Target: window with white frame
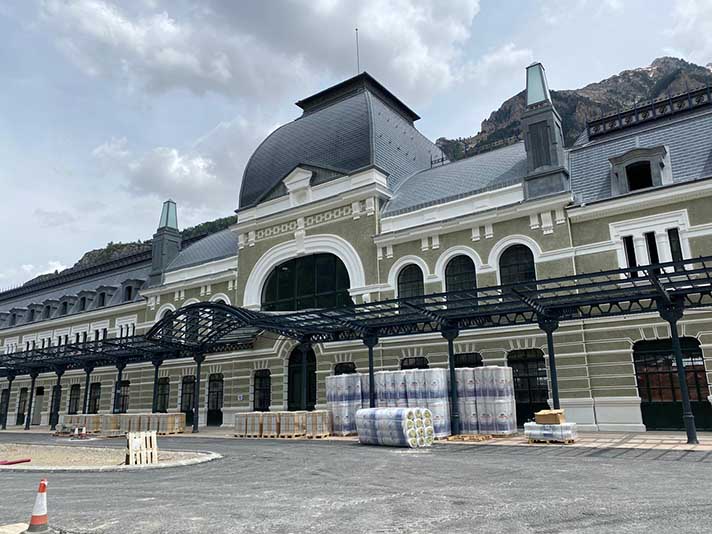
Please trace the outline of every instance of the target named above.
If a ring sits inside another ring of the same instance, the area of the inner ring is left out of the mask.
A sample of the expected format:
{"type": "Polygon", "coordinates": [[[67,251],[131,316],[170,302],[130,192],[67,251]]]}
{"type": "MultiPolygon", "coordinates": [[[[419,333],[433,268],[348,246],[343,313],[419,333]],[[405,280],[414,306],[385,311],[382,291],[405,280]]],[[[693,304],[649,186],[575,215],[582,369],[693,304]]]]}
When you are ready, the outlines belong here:
{"type": "MultiPolygon", "coordinates": [[[[652,216],[616,222],[609,225],[610,229],[611,239],[616,243],[620,266],[630,268],[674,261],[680,261],[690,257],[689,246],[686,235],[689,225],[687,211],[682,211],[659,214],[652,216]]],[[[637,277],[643,274],[638,271],[632,271],[630,277],[637,277]]]]}

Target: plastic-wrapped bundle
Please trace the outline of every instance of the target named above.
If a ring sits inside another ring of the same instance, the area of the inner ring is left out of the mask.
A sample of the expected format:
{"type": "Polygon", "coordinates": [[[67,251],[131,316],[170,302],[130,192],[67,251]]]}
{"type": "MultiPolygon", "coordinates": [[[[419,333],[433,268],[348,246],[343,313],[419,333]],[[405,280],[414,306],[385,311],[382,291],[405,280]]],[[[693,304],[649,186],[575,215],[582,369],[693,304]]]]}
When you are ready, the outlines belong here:
{"type": "Polygon", "coordinates": [[[509,435],[516,432],[516,407],[514,393],[512,369],[508,367],[490,366],[475,368],[474,372],[476,393],[476,406],[479,432],[485,434],[509,435]]]}
{"type": "Polygon", "coordinates": [[[571,441],[577,439],[577,430],[576,423],[566,423],[547,425],[538,424],[534,422],[526,422],[524,426],[525,437],[531,440],[536,440],[571,441]]]}
{"type": "Polygon", "coordinates": [[[395,407],[408,407],[407,392],[407,380],[405,371],[395,371],[389,374],[393,375],[394,389],[395,407]]]}
{"type": "Polygon", "coordinates": [[[359,374],[361,387],[361,407],[366,408],[370,407],[370,397],[369,376],[368,372],[359,374]]]}
{"type": "Polygon", "coordinates": [[[343,375],[327,376],[325,381],[326,385],[327,401],[328,409],[332,415],[332,427],[334,435],[348,435],[356,432],[355,421],[355,412],[362,407],[361,377],[357,374],[345,374],[343,375]]]}
{"type": "Polygon", "coordinates": [[[431,414],[428,409],[414,408],[375,408],[359,410],[356,415],[357,428],[360,442],[366,444],[407,447],[427,446],[431,444],[434,432],[432,426],[425,423],[432,420],[431,414]]]}
{"type": "Polygon", "coordinates": [[[434,431],[434,436],[440,438],[449,436],[451,432],[450,421],[450,414],[449,403],[445,400],[439,400],[437,401],[428,401],[427,404],[428,409],[432,412],[432,424],[434,431]]]}
{"type": "Polygon", "coordinates": [[[376,403],[378,407],[388,407],[388,399],[387,394],[388,392],[386,384],[388,373],[384,371],[374,372],[374,380],[376,391],[376,403]]]}
{"type": "Polygon", "coordinates": [[[397,407],[397,384],[395,372],[386,372],[385,376],[386,398],[388,407],[397,407]]]}
{"type": "Polygon", "coordinates": [[[475,434],[479,433],[477,406],[476,400],[462,400],[458,399],[458,407],[460,419],[460,429],[462,434],[475,434]]]}
{"type": "Polygon", "coordinates": [[[432,400],[439,401],[447,400],[448,396],[448,370],[443,368],[436,368],[424,370],[425,380],[425,398],[432,400]]]}
{"type": "Polygon", "coordinates": [[[427,398],[426,395],[426,385],[427,381],[425,373],[425,370],[414,370],[405,370],[407,384],[407,388],[406,392],[408,404],[410,406],[416,406],[422,403],[422,400],[427,398]]]}

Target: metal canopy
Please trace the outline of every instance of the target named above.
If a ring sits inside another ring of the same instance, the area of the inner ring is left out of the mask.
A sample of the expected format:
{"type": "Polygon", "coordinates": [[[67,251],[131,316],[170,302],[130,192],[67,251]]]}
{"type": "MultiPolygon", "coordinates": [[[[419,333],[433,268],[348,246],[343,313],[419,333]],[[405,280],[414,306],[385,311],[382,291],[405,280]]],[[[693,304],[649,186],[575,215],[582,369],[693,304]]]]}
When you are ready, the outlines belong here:
{"type": "MultiPolygon", "coordinates": [[[[127,336],[42,348],[37,348],[4,355],[0,355],[0,376],[15,376],[34,373],[55,372],[59,369],[76,369],[142,362],[149,362],[157,358],[163,360],[194,356],[194,351],[190,345],[165,343],[153,341],[142,335],[127,336]]],[[[251,347],[257,332],[253,329],[243,331],[242,335],[207,348],[214,353],[245,349],[251,347]]]]}
{"type": "Polygon", "coordinates": [[[600,318],[661,311],[672,302],[685,309],[712,306],[712,256],[690,260],[504,285],[382,301],[339,308],[293,312],[258,312],[214,302],[198,303],[181,308],[163,318],[144,335],[99,340],[41,349],[33,349],[0,356],[0,376],[15,375],[54,371],[61,366],[66,369],[149,361],[155,358],[168,359],[249,348],[261,330],[311,343],[386,337],[434,332],[442,333],[446,329],[460,330],[531,324],[542,326],[542,322],[600,318]]]}
{"type": "Polygon", "coordinates": [[[447,327],[459,330],[541,323],[545,321],[559,321],[609,317],[661,311],[661,307],[674,300],[685,308],[712,307],[712,256],[690,260],[541,280],[523,283],[432,294],[416,297],[387,300],[339,308],[293,312],[257,312],[220,303],[197,303],[178,310],[157,323],[145,336],[150,340],[205,351],[204,347],[228,341],[232,335],[250,327],[309,342],[328,342],[363,338],[367,335],[384,337],[443,331],[447,327]]]}

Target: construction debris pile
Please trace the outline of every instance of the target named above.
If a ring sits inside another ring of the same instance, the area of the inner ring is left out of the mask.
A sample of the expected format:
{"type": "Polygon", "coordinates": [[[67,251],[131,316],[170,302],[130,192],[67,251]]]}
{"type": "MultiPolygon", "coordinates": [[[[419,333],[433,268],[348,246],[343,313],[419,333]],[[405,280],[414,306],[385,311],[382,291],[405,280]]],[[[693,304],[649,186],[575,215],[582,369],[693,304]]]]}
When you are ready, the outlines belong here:
{"type": "Polygon", "coordinates": [[[364,444],[414,448],[419,447],[427,447],[433,444],[434,430],[432,422],[432,414],[429,409],[411,408],[367,408],[358,410],[355,418],[359,441],[364,444]]]}
{"type": "MultiPolygon", "coordinates": [[[[456,370],[456,383],[462,433],[473,434],[510,435],[516,433],[516,409],[512,371],[510,367],[487,366],[474,368],[460,368],[456,370]]],[[[380,408],[426,408],[431,412],[434,437],[441,438],[450,435],[450,410],[448,370],[443,368],[376,372],[374,377],[376,392],[376,406],[380,408]]],[[[328,409],[332,416],[332,432],[337,435],[349,435],[357,432],[356,414],[360,409],[369,407],[368,375],[356,373],[326,377],[326,393],[328,409]]]]}

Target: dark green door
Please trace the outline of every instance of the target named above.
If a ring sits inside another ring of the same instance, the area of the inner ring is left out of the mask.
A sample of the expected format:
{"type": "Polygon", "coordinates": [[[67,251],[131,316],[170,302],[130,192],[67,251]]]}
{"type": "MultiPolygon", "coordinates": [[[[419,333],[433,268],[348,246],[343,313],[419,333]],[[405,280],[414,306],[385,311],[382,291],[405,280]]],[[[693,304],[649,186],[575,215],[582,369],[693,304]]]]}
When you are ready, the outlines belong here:
{"type": "Polygon", "coordinates": [[[548,389],[546,369],[543,352],[538,349],[512,350],[507,357],[508,365],[512,368],[516,406],[517,425],[521,427],[525,422],[534,420],[534,415],[537,411],[549,409],[547,401],[548,389]]]}
{"type": "MultiPolygon", "coordinates": [[[[682,415],[683,410],[676,362],[672,351],[671,340],[638,341],[634,346],[634,358],[637,384],[641,401],[642,420],[648,430],[684,430],[682,415]]],[[[703,356],[698,341],[693,338],[680,338],[687,385],[693,413],[698,430],[712,430],[712,407],[707,399],[708,386],[703,356]]]]}
{"type": "MultiPolygon", "coordinates": [[[[290,355],[288,367],[288,410],[294,411],[303,409],[303,385],[302,378],[303,374],[302,364],[303,360],[302,351],[297,347],[290,355]]],[[[316,403],[316,358],[312,349],[307,352],[307,410],[313,410],[316,403]]]]}

